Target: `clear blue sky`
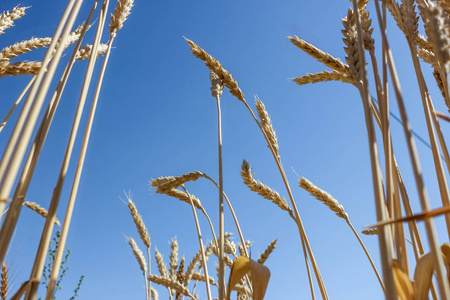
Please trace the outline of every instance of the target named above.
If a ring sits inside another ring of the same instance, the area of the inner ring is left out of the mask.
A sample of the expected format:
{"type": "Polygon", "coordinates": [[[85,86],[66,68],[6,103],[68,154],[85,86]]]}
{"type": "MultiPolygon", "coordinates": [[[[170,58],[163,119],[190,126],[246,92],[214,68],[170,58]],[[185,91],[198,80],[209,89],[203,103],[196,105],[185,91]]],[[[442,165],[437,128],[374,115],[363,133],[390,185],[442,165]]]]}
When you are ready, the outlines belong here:
{"type": "MultiPolygon", "coordinates": [[[[288,79],[327,69],[292,45],[286,38],[295,34],[344,61],[341,18],[346,16],[350,2],[342,1],[137,1],[123,28],[117,35],[104,81],[67,245],[71,250],[70,269],[56,298],[69,299],[80,275],[86,276],[78,299],[145,299],[142,274],[124,236],[139,238],[124,200],[124,191],[130,191],[151,235],[152,247],[156,246],[168,261],[171,238],[177,237],[181,255],[189,262],[199,248],[191,208],[186,204],[151,191],[148,183],[153,178],[199,170],[218,179],[216,105],[210,94],[209,70],[191,54],[183,36],[193,40],[221,62],[236,78],[249,103],[253,105],[253,96],[257,94],[265,104],[277,132],[281,157],[314,252],[331,299],[382,299],[382,291],[362,250],[345,222],[298,187],[297,178],[291,168],[333,195],[344,206],[357,231],[376,220],[365,122],[359,93],[353,86],[337,83],[322,83],[299,87],[288,79]]],[[[277,248],[266,263],[272,274],[265,299],[309,299],[309,287],[297,228],[287,214],[245,187],[239,174],[243,158],[249,161],[257,178],[287,198],[287,194],[262,135],[242,104],[225,89],[222,97],[223,129],[224,187],[234,206],[246,239],[253,241],[252,254],[256,259],[273,239],[278,239],[277,248]]],[[[76,64],[39,162],[27,199],[48,207],[64,153],[86,65],[86,61],[76,64]]],[[[21,0],[20,5],[31,6],[26,15],[0,37],[1,47],[33,37],[52,36],[67,1],[41,1],[21,0]]],[[[8,258],[11,269],[12,291],[28,278],[44,222],[40,216],[23,209],[8,258]]],[[[413,127],[423,138],[427,136],[418,90],[403,36],[395,28],[391,33],[391,41],[413,127]]],[[[403,171],[413,205],[417,211],[418,203],[402,129],[399,124],[393,122],[392,127],[398,162],[403,171]]],[[[218,224],[217,190],[208,182],[200,180],[186,185],[189,191],[199,197],[214,223],[218,224]]],[[[1,78],[0,118],[6,113],[31,76],[1,78]]],[[[418,147],[433,208],[440,206],[431,153],[427,147],[419,143],[418,147]]],[[[63,219],[75,167],[72,162],[57,216],[63,219]]],[[[377,238],[364,236],[363,239],[380,269],[377,238]]],[[[432,78],[427,77],[437,110],[447,111],[432,78]]],[[[0,148],[4,149],[17,115],[18,110],[0,135],[0,148]]],[[[23,56],[24,60],[42,59],[45,52],[39,49],[23,56]]],[[[85,1],[77,25],[86,18],[92,1],[85,1]]],[[[20,2],[1,1],[0,11],[10,10],[20,2]]],[[[205,241],[212,239],[205,220],[200,219],[205,241]]],[[[228,211],[225,230],[236,232],[228,211]]],[[[205,299],[204,285],[198,287],[201,299],[205,299]]],[[[449,133],[449,123],[442,125],[445,136],[449,133]]],[[[160,299],[167,298],[163,288],[159,287],[160,299]]],[[[209,271],[215,275],[215,265],[210,260],[209,271]]],[[[370,15],[375,16],[373,3],[369,4],[370,15]]],[[[91,44],[95,29],[86,37],[91,44]]],[[[378,55],[381,39],[376,35],[378,55]]],[[[76,155],[82,142],[79,138],[76,147],[76,155]]],[[[157,273],[154,260],[151,271],[157,273]]],[[[392,111],[398,111],[393,100],[392,111]]],[[[112,1],[110,11],[117,5],[112,1]]],[[[69,54],[61,60],[67,62],[69,54]]]]}

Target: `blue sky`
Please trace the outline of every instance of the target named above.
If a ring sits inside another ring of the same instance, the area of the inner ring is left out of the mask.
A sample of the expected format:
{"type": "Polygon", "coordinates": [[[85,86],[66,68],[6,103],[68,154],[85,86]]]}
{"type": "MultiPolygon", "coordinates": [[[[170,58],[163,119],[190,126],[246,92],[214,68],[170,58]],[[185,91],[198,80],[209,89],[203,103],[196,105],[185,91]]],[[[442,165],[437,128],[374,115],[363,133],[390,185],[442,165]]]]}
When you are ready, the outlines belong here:
{"type": "MultiPolygon", "coordinates": [[[[138,1],[123,28],[117,35],[105,77],[86,159],[67,245],[71,250],[70,269],[56,298],[69,299],[80,275],[86,275],[79,299],[141,299],[145,298],[141,272],[123,236],[139,238],[127,208],[120,199],[125,199],[124,191],[129,191],[149,230],[152,242],[168,260],[171,238],[177,237],[181,255],[189,262],[199,248],[191,208],[184,203],[156,193],[149,188],[149,181],[160,176],[180,175],[197,169],[218,180],[216,104],[210,95],[209,70],[191,54],[183,36],[193,40],[221,62],[234,76],[251,105],[256,94],[265,103],[278,136],[281,157],[309,238],[331,299],[382,299],[382,291],[362,250],[345,222],[298,187],[295,171],[330,193],[344,206],[357,230],[376,221],[366,129],[359,92],[351,85],[337,83],[322,83],[298,87],[289,78],[328,69],[292,45],[285,37],[297,35],[344,61],[341,18],[346,16],[350,2],[344,1],[138,1]]],[[[252,254],[256,259],[273,239],[278,239],[277,248],[266,263],[272,274],[265,299],[309,299],[309,288],[298,231],[286,213],[248,189],[239,175],[242,159],[249,161],[257,178],[287,198],[283,183],[262,135],[242,103],[225,90],[222,97],[224,188],[234,206],[246,239],[253,241],[252,254]]],[[[76,64],[38,164],[27,199],[48,207],[66,145],[87,61],[76,64]]],[[[0,37],[2,47],[33,37],[52,36],[67,1],[39,1],[23,0],[19,4],[30,7],[26,15],[0,37]]],[[[13,290],[28,278],[44,222],[42,218],[24,208],[9,255],[13,290]]],[[[428,139],[418,91],[404,37],[395,27],[390,34],[391,44],[398,67],[407,107],[415,131],[428,139]]],[[[393,121],[392,128],[395,150],[415,210],[419,207],[401,126],[393,121]]],[[[199,197],[214,223],[218,224],[217,190],[210,183],[200,180],[186,185],[191,193],[199,197]]],[[[0,112],[4,116],[31,76],[1,78],[2,98],[0,112]]],[[[430,149],[418,142],[425,179],[433,207],[439,207],[439,196],[430,149]]],[[[75,168],[72,161],[57,216],[63,219],[75,168]]],[[[377,237],[363,236],[363,240],[380,269],[377,237]]],[[[428,80],[437,111],[447,111],[430,75],[428,80]]],[[[4,149],[19,111],[18,110],[0,135],[0,148],[4,149]]],[[[46,52],[39,49],[23,56],[23,60],[40,60],[46,52]]],[[[91,1],[84,2],[77,25],[87,17],[91,1]]],[[[10,10],[20,2],[2,1],[0,11],[10,10]]],[[[205,220],[200,219],[205,241],[212,239],[205,220]]],[[[226,231],[236,232],[230,214],[226,212],[226,231]]],[[[377,54],[382,42],[375,29],[377,54]]],[[[201,300],[207,297],[201,284],[198,289],[201,300]]],[[[441,128],[448,137],[449,124],[443,123],[441,128]]],[[[86,40],[91,43],[95,30],[91,29],[86,40]]],[[[161,300],[167,296],[162,288],[158,288],[161,300]]],[[[370,15],[375,16],[373,3],[369,4],[370,15]]],[[[80,136],[75,147],[77,156],[81,143],[80,136]]],[[[209,268],[214,275],[214,262],[210,260],[209,268]]],[[[66,63],[71,55],[66,55],[61,62],[66,63]]],[[[392,98],[392,111],[398,111],[392,98]]],[[[117,5],[112,1],[110,11],[117,5]]],[[[431,75],[429,66],[423,68],[431,75]]],[[[88,101],[94,96],[91,89],[88,101]]],[[[152,271],[157,273],[153,260],[152,271]]],[[[105,33],[102,43],[109,38],[105,33]]]]}

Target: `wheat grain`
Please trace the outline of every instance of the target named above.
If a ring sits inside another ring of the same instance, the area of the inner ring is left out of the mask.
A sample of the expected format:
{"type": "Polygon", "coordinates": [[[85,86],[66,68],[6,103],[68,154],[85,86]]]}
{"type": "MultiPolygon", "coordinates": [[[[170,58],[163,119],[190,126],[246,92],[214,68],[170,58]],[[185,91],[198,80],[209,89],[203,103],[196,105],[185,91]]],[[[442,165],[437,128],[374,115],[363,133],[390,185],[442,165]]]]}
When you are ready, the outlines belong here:
{"type": "Polygon", "coordinates": [[[141,270],[143,273],[144,277],[146,277],[147,271],[147,266],[146,261],[142,252],[137,245],[134,239],[130,237],[131,238],[128,238],[129,245],[131,246],[133,253],[139,265],[141,270]]]}
{"type": "Polygon", "coordinates": [[[425,62],[433,66],[434,68],[438,67],[437,65],[437,61],[435,55],[430,51],[422,49],[419,49],[418,52],[419,57],[425,62]]]}
{"type": "Polygon", "coordinates": [[[160,285],[162,285],[166,287],[171,290],[174,290],[188,297],[193,298],[194,298],[189,292],[189,291],[185,286],[181,284],[176,281],[174,281],[167,277],[156,275],[151,274],[147,277],[150,281],[160,285]]]}
{"type": "Polygon", "coordinates": [[[287,211],[292,218],[295,219],[291,209],[287,203],[284,197],[282,198],[276,191],[271,189],[260,181],[256,181],[253,177],[255,176],[251,174],[251,168],[248,162],[244,160],[241,167],[241,176],[244,182],[252,191],[256,192],[264,198],[271,201],[284,211],[287,211]]]}
{"type": "Polygon", "coordinates": [[[257,261],[258,263],[263,264],[265,262],[276,247],[276,244],[277,240],[275,239],[270,243],[266,249],[261,255],[259,259],[257,261]]]}
{"type": "Polygon", "coordinates": [[[298,36],[292,37],[289,36],[288,38],[291,42],[293,44],[298,48],[304,52],[332,69],[344,74],[347,74],[348,66],[342,62],[339,58],[336,58],[311,44],[299,38],[298,36]]]}
{"type": "MultiPolygon", "coordinates": [[[[34,202],[25,201],[24,203],[23,201],[23,205],[29,208],[42,216],[42,217],[47,218],[48,214],[48,211],[44,208],[42,207],[38,204],[34,202]]],[[[60,226],[60,222],[56,217],[54,221],[56,225],[60,226]]]]}
{"type": "Polygon", "coordinates": [[[278,158],[279,159],[280,158],[279,151],[279,147],[276,134],[272,124],[271,121],[270,117],[268,114],[262,101],[257,98],[256,97],[256,102],[255,104],[260,120],[261,125],[263,129],[266,134],[271,145],[274,150],[275,154],[278,158]]]}
{"type": "Polygon", "coordinates": [[[131,8],[132,8],[134,4],[134,0],[123,0],[125,1],[118,0],[117,5],[117,6],[114,11],[114,14],[111,14],[111,23],[109,27],[109,29],[111,37],[115,37],[117,31],[119,31],[123,26],[123,24],[126,20],[128,16],[131,12],[131,8]]]}
{"type": "Polygon", "coordinates": [[[4,31],[12,26],[13,26],[14,21],[20,18],[25,15],[25,10],[30,7],[23,7],[15,6],[11,12],[11,14],[9,11],[3,12],[0,16],[0,35],[4,33],[4,31]]]}
{"type": "Polygon", "coordinates": [[[332,72],[327,71],[323,71],[318,73],[313,74],[309,73],[305,76],[297,77],[293,79],[294,82],[299,85],[303,85],[311,83],[325,82],[330,81],[340,81],[343,83],[349,83],[355,85],[355,80],[351,77],[347,75],[345,75],[334,70],[332,70],[332,72]]]}
{"type": "Polygon", "coordinates": [[[220,80],[222,80],[223,84],[229,89],[230,93],[240,100],[240,101],[245,102],[245,97],[241,90],[238,86],[237,82],[227,70],[223,68],[219,61],[210,55],[204,50],[192,41],[186,38],[184,39],[189,43],[191,52],[198,58],[204,61],[206,66],[218,76],[220,80]]]}
{"type": "Polygon", "coordinates": [[[327,206],[334,212],[335,212],[337,216],[349,222],[349,218],[343,206],[333,197],[330,194],[314,185],[314,184],[305,178],[302,177],[298,180],[299,186],[307,191],[318,200],[322,202],[327,206]]]}
{"type": "MultiPolygon", "coordinates": [[[[88,59],[91,55],[92,50],[93,46],[89,44],[81,46],[77,52],[76,57],[77,60],[81,60],[88,59]]],[[[108,46],[109,45],[100,43],[98,46],[97,55],[96,57],[99,58],[99,57],[104,55],[106,52],[108,48],[108,46]]]]}
{"type": "Polygon", "coordinates": [[[176,270],[177,272],[178,260],[178,243],[176,238],[174,238],[171,244],[170,264],[170,268],[169,273],[170,271],[170,277],[172,280],[176,280],[177,275],[176,270]]]}
{"type": "Polygon", "coordinates": [[[147,229],[141,215],[138,213],[137,209],[130,196],[127,196],[128,200],[128,207],[141,239],[145,245],[148,249],[151,247],[150,237],[147,229]]]}
{"type": "Polygon", "coordinates": [[[157,264],[158,269],[161,275],[161,276],[169,278],[169,275],[166,264],[164,262],[162,254],[158,251],[156,247],[155,248],[155,257],[157,264]]]}
{"type": "Polygon", "coordinates": [[[5,262],[2,263],[1,271],[2,269],[0,288],[0,297],[2,300],[6,300],[8,293],[8,270],[5,262]]]}
{"type": "Polygon", "coordinates": [[[431,44],[425,37],[420,34],[418,34],[415,41],[419,48],[432,52],[433,50],[433,48],[431,44]]]}
{"type": "Polygon", "coordinates": [[[18,42],[10,46],[3,48],[0,53],[0,60],[3,60],[16,57],[21,54],[28,52],[34,49],[44,47],[50,44],[52,40],[52,38],[47,37],[45,38],[31,38],[31,39],[20,42],[18,42]]]}

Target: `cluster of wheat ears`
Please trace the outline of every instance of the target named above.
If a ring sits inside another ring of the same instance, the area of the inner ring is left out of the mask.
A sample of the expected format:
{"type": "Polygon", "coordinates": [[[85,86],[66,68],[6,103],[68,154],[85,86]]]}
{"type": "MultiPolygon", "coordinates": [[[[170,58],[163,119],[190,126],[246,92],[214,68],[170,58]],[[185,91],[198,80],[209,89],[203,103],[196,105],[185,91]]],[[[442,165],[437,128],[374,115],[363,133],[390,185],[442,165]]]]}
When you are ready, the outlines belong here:
{"type": "MultiPolygon", "coordinates": [[[[450,2],[446,0],[402,0],[400,4],[393,0],[373,0],[381,36],[381,59],[376,57],[372,23],[367,7],[369,0],[353,0],[353,5],[342,20],[345,62],[297,37],[288,37],[293,45],[331,69],[293,79],[298,85],[328,81],[339,81],[352,84],[360,93],[364,110],[369,145],[377,223],[362,233],[378,236],[382,271],[379,273],[344,208],[335,198],[305,178],[298,178],[298,185],[327,206],[348,224],[364,251],[387,299],[439,299],[450,299],[450,244],[439,245],[433,217],[450,212],[450,195],[446,177],[450,171],[450,158],[438,118],[448,121],[447,115],[436,111],[423,75],[420,60],[433,66],[433,75],[450,112],[450,2]],[[388,13],[394,18],[399,29],[404,33],[411,55],[421,96],[442,204],[441,208],[432,210],[424,183],[414,137],[407,115],[394,61],[386,34],[386,20],[388,13]],[[403,181],[402,172],[397,164],[390,130],[389,79],[392,83],[392,88],[398,105],[422,211],[416,214],[412,209],[407,190],[403,181]],[[404,229],[409,230],[409,238],[414,253],[415,265],[409,261],[406,244],[408,239],[404,229]],[[369,91],[367,54],[370,58],[374,81],[369,91]],[[425,221],[426,241],[420,236],[417,221],[425,221]],[[424,25],[425,36],[418,33],[420,19],[424,25]],[[382,139],[382,147],[378,147],[376,136],[377,129],[382,139]],[[384,162],[379,160],[378,152],[384,152],[384,162]],[[430,249],[429,253],[424,252],[425,241],[430,249]],[[370,95],[374,89],[378,102],[370,95]]],[[[59,224],[56,213],[96,61],[99,56],[104,58],[84,135],[68,206],[64,218],[61,236],[46,295],[47,300],[52,299],[67,236],[103,76],[114,39],[129,14],[133,4],[133,0],[119,0],[109,26],[110,39],[105,45],[100,42],[110,1],[104,0],[99,11],[96,35],[92,44],[81,45],[97,7],[97,0],[84,23],[71,32],[82,1],[70,0],[53,37],[35,38],[6,47],[0,53],[0,76],[34,75],[5,117],[0,127],[0,132],[23,97],[28,94],[0,163],[0,214],[2,218],[0,233],[0,256],[2,267],[0,298],[7,299],[8,281],[6,254],[22,207],[26,206],[45,217],[46,221],[30,277],[10,299],[35,299],[54,224],[59,224]],[[74,61],[89,59],[68,145],[50,205],[48,210],[24,200],[37,162],[74,61]],[[44,113],[33,142],[31,138],[63,51],[75,42],[71,57],[44,113]],[[25,52],[47,46],[47,51],[42,62],[10,62],[25,52]],[[26,150],[31,142],[32,147],[24,161],[26,150]]],[[[251,260],[248,250],[251,244],[244,236],[230,201],[223,190],[221,110],[220,101],[224,87],[246,107],[265,139],[284,183],[289,201],[265,184],[254,178],[250,164],[244,160],[241,167],[241,175],[245,185],[286,212],[298,228],[312,299],[316,299],[315,285],[319,288],[321,299],[328,299],[326,284],[323,280],[283,166],[274,127],[263,102],[256,98],[256,114],[248,103],[237,82],[221,63],[191,40],[186,39],[194,56],[203,61],[209,70],[212,97],[217,101],[219,182],[200,171],[191,172],[178,176],[159,177],[151,181],[152,188],[158,193],[176,198],[191,205],[198,236],[199,250],[188,265],[184,257],[179,260],[177,239],[172,240],[169,265],[165,264],[162,254],[155,247],[154,254],[159,274],[152,274],[150,266],[151,256],[150,235],[131,197],[127,195],[128,206],[140,237],[147,251],[146,257],[134,239],[129,237],[128,242],[143,274],[147,299],[159,299],[155,284],[167,288],[170,299],[198,298],[196,291],[198,282],[204,283],[208,300],[213,300],[211,286],[217,287],[217,299],[229,299],[235,290],[238,299],[263,299],[270,277],[270,271],[264,264],[276,246],[276,240],[271,242],[258,260],[251,260]],[[208,180],[219,189],[219,227],[214,226],[199,199],[187,191],[185,184],[202,179],[208,180]],[[236,244],[225,231],[224,216],[224,198],[233,217],[240,242],[236,244]],[[204,246],[197,210],[207,218],[214,239],[204,246]],[[212,254],[218,257],[217,277],[210,276],[207,261],[212,254]],[[225,268],[230,268],[228,281],[225,277],[225,268]]],[[[0,17],[0,35],[25,13],[26,7],[16,7],[10,12],[4,12],[0,17]]],[[[450,216],[445,215],[446,227],[450,238],[450,216]]]]}

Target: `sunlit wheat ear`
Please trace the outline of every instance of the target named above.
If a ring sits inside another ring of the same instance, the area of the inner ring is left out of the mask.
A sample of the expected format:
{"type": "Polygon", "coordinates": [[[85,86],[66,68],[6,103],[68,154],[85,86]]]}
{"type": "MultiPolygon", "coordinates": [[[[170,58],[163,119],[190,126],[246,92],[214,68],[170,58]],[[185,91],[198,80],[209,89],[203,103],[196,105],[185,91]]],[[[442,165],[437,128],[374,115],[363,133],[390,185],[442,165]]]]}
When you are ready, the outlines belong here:
{"type": "Polygon", "coordinates": [[[232,95],[233,95],[241,101],[245,102],[245,97],[243,93],[239,87],[237,82],[227,70],[223,68],[219,61],[210,55],[204,50],[192,41],[185,38],[189,45],[192,53],[198,58],[204,61],[206,66],[212,71],[216,74],[223,83],[229,90],[232,95]]]}
{"type": "Polygon", "coordinates": [[[413,284],[409,278],[409,277],[400,267],[397,261],[398,260],[393,260],[392,266],[393,270],[395,287],[396,287],[397,294],[401,300],[412,300],[416,299],[415,294],[415,292],[413,284]]]}
{"type": "Polygon", "coordinates": [[[366,8],[367,4],[369,1],[367,0],[363,0],[365,1],[358,1],[358,8],[360,15],[361,21],[361,25],[363,32],[363,36],[364,48],[369,51],[374,51],[374,45],[375,41],[372,37],[373,29],[372,27],[371,29],[372,19],[370,19],[370,15],[366,8]]]}
{"type": "Polygon", "coordinates": [[[175,189],[186,183],[190,181],[195,181],[199,179],[200,178],[205,176],[202,172],[198,171],[194,171],[196,172],[190,172],[177,177],[173,176],[163,177],[158,178],[151,181],[151,185],[156,188],[158,193],[158,190],[163,191],[173,189],[175,189]]]}
{"type": "Polygon", "coordinates": [[[155,283],[166,287],[169,289],[174,290],[179,293],[183,294],[183,295],[192,298],[190,299],[194,299],[194,298],[190,293],[188,289],[183,285],[177,282],[172,280],[168,277],[160,276],[151,274],[147,277],[150,281],[155,283]]]}
{"type": "Polygon", "coordinates": [[[337,71],[343,74],[347,74],[348,66],[339,59],[334,57],[311,44],[299,38],[298,36],[292,37],[289,36],[288,38],[291,42],[291,43],[304,52],[332,69],[337,71]]]}
{"type": "Polygon", "coordinates": [[[334,70],[331,72],[327,71],[323,71],[318,73],[313,74],[309,73],[306,75],[292,79],[295,83],[299,85],[303,85],[311,83],[325,82],[330,81],[339,81],[343,83],[349,83],[353,85],[356,85],[355,80],[351,77],[347,75],[345,75],[334,70]]]}
{"type": "Polygon", "coordinates": [[[155,248],[155,257],[157,265],[159,271],[161,276],[169,278],[169,275],[166,264],[164,262],[162,254],[158,251],[156,247],[155,248]]]}
{"type": "Polygon", "coordinates": [[[36,75],[42,67],[42,63],[34,61],[30,62],[20,62],[12,63],[12,64],[8,61],[4,61],[0,62],[0,77],[8,76],[31,75],[36,75]]]}
{"type": "Polygon", "coordinates": [[[262,253],[260,257],[257,261],[258,263],[263,264],[265,262],[276,247],[277,240],[273,240],[268,246],[264,252],[262,253]]]}
{"type": "Polygon", "coordinates": [[[408,40],[413,41],[417,40],[418,32],[418,26],[419,16],[417,16],[415,9],[415,1],[413,0],[405,0],[407,1],[402,1],[402,3],[399,8],[400,10],[400,14],[402,19],[402,23],[404,28],[402,29],[408,40]]]}
{"type": "Polygon", "coordinates": [[[132,8],[134,4],[134,0],[118,0],[117,5],[117,6],[114,11],[114,14],[111,14],[111,23],[109,27],[109,29],[111,37],[115,37],[117,31],[119,31],[123,26],[123,24],[126,20],[128,16],[131,12],[131,8],[132,8]]]}
{"type": "MultiPolygon", "coordinates": [[[[436,268],[433,255],[432,253],[427,253],[420,258],[417,262],[416,268],[414,274],[414,278],[416,294],[417,299],[428,299],[428,295],[431,285],[433,274],[436,268]]],[[[444,263],[448,273],[450,266],[450,244],[446,243],[441,246],[441,253],[443,256],[444,263]]]]}
{"type": "Polygon", "coordinates": [[[183,256],[178,267],[177,276],[177,281],[182,284],[184,283],[184,279],[185,275],[184,276],[185,261],[185,257],[183,256]]]}
{"type": "Polygon", "coordinates": [[[237,251],[236,246],[234,242],[229,240],[227,237],[224,242],[224,253],[226,254],[235,256],[237,251]]]}
{"type": "Polygon", "coordinates": [[[429,13],[430,11],[431,16],[430,16],[432,43],[434,49],[434,53],[442,69],[446,73],[450,73],[450,23],[449,16],[445,13],[443,9],[437,6],[430,6],[429,13]]]}
{"type": "MultiPolygon", "coordinates": [[[[161,190],[157,189],[156,192],[158,193],[167,195],[173,197],[189,204],[190,204],[189,198],[185,192],[175,189],[165,190],[161,190]]],[[[191,196],[195,207],[203,212],[205,211],[206,212],[202,206],[200,200],[194,196],[192,194],[191,196]]]]}
{"type": "MultiPolygon", "coordinates": [[[[85,45],[79,47],[81,48],[77,51],[76,58],[78,60],[80,60],[89,59],[90,56],[92,51],[93,46],[89,44],[85,45]]],[[[97,54],[97,58],[104,55],[106,52],[108,48],[108,45],[106,44],[99,44],[98,47],[97,54]]]]}
{"type": "MultiPolygon", "coordinates": [[[[194,273],[192,276],[192,280],[193,280],[199,281],[206,282],[206,276],[204,274],[200,273],[194,273]]],[[[219,285],[215,282],[213,277],[209,276],[209,283],[212,285],[217,286],[219,285]]]]}
{"type": "Polygon", "coordinates": [[[147,273],[147,264],[144,256],[142,252],[137,245],[134,239],[130,237],[129,239],[128,237],[128,242],[131,247],[133,253],[139,265],[141,270],[143,273],[144,277],[146,277],[147,273]]]}
{"type": "Polygon", "coordinates": [[[159,295],[156,289],[152,288],[151,288],[150,292],[151,294],[152,300],[159,300],[159,295]]]}
{"type": "Polygon", "coordinates": [[[244,182],[252,191],[256,192],[264,198],[271,201],[284,211],[287,211],[292,218],[295,219],[291,209],[284,198],[282,198],[276,191],[271,189],[260,181],[256,181],[253,177],[255,176],[251,172],[251,168],[248,162],[244,160],[241,167],[241,176],[244,182]]]}
{"type": "MultiPolygon", "coordinates": [[[[29,208],[37,213],[43,217],[46,218],[48,214],[48,211],[44,208],[42,207],[38,204],[34,202],[25,201],[24,203],[23,201],[23,205],[29,208]]],[[[55,224],[59,226],[61,225],[59,220],[55,218],[55,224]]]]}
{"type": "MultiPolygon", "coordinates": [[[[238,248],[239,250],[240,256],[246,256],[245,253],[244,248],[242,244],[239,244],[238,248]]],[[[247,241],[246,240],[245,245],[247,249],[251,247],[252,243],[251,241],[247,241]]]]}
{"type": "Polygon", "coordinates": [[[305,178],[301,177],[298,181],[300,187],[307,191],[318,200],[322,202],[327,206],[334,212],[335,212],[338,217],[342,218],[347,221],[349,221],[349,218],[344,208],[335,198],[325,191],[321,189],[316,186],[311,182],[305,178]]]}
{"type": "Polygon", "coordinates": [[[1,275],[0,292],[0,297],[2,300],[6,300],[8,293],[8,270],[5,262],[3,262],[2,265],[1,269],[2,273],[1,275]]]}
{"type": "Polygon", "coordinates": [[[135,205],[131,199],[131,197],[127,195],[128,201],[128,207],[141,239],[147,248],[150,248],[151,245],[150,238],[148,231],[142,218],[140,214],[139,214],[135,205]]]}
{"type": "Polygon", "coordinates": [[[378,235],[378,228],[372,228],[374,229],[370,229],[362,230],[361,233],[365,235],[378,235]]]}
{"type": "Polygon", "coordinates": [[[433,52],[433,48],[431,44],[425,37],[420,34],[418,34],[415,41],[419,48],[422,49],[433,52]]]}
{"type": "Polygon", "coordinates": [[[263,102],[257,98],[256,97],[256,102],[255,104],[260,120],[261,125],[268,138],[271,145],[272,146],[277,157],[280,158],[279,151],[279,147],[276,134],[271,121],[270,117],[265,108],[265,106],[263,102]]]}
{"type": "Polygon", "coordinates": [[[436,58],[434,54],[430,51],[422,49],[419,49],[418,52],[419,57],[425,62],[431,65],[435,68],[438,67],[436,58]]]}
{"type": "Polygon", "coordinates": [[[4,33],[4,29],[5,30],[12,26],[15,20],[19,19],[25,15],[25,10],[30,7],[21,7],[15,6],[11,12],[7,11],[2,13],[0,16],[0,35],[4,33]]]}
{"type": "Polygon", "coordinates": [[[50,44],[52,40],[52,38],[48,37],[44,38],[32,38],[28,40],[20,42],[18,42],[10,46],[3,48],[0,53],[0,60],[3,60],[12,58],[16,57],[21,54],[25,53],[37,48],[41,48],[46,46],[50,44]]]}
{"type": "Polygon", "coordinates": [[[342,32],[344,36],[343,41],[346,46],[344,49],[347,55],[346,60],[349,67],[350,73],[353,79],[357,82],[360,80],[362,65],[359,54],[357,42],[357,34],[355,24],[355,17],[352,8],[349,8],[347,17],[342,19],[342,24],[344,25],[344,29],[342,32]]]}
{"type": "Polygon", "coordinates": [[[170,264],[170,277],[172,280],[176,280],[178,261],[178,243],[176,238],[175,237],[172,241],[171,245],[170,264]]]}

